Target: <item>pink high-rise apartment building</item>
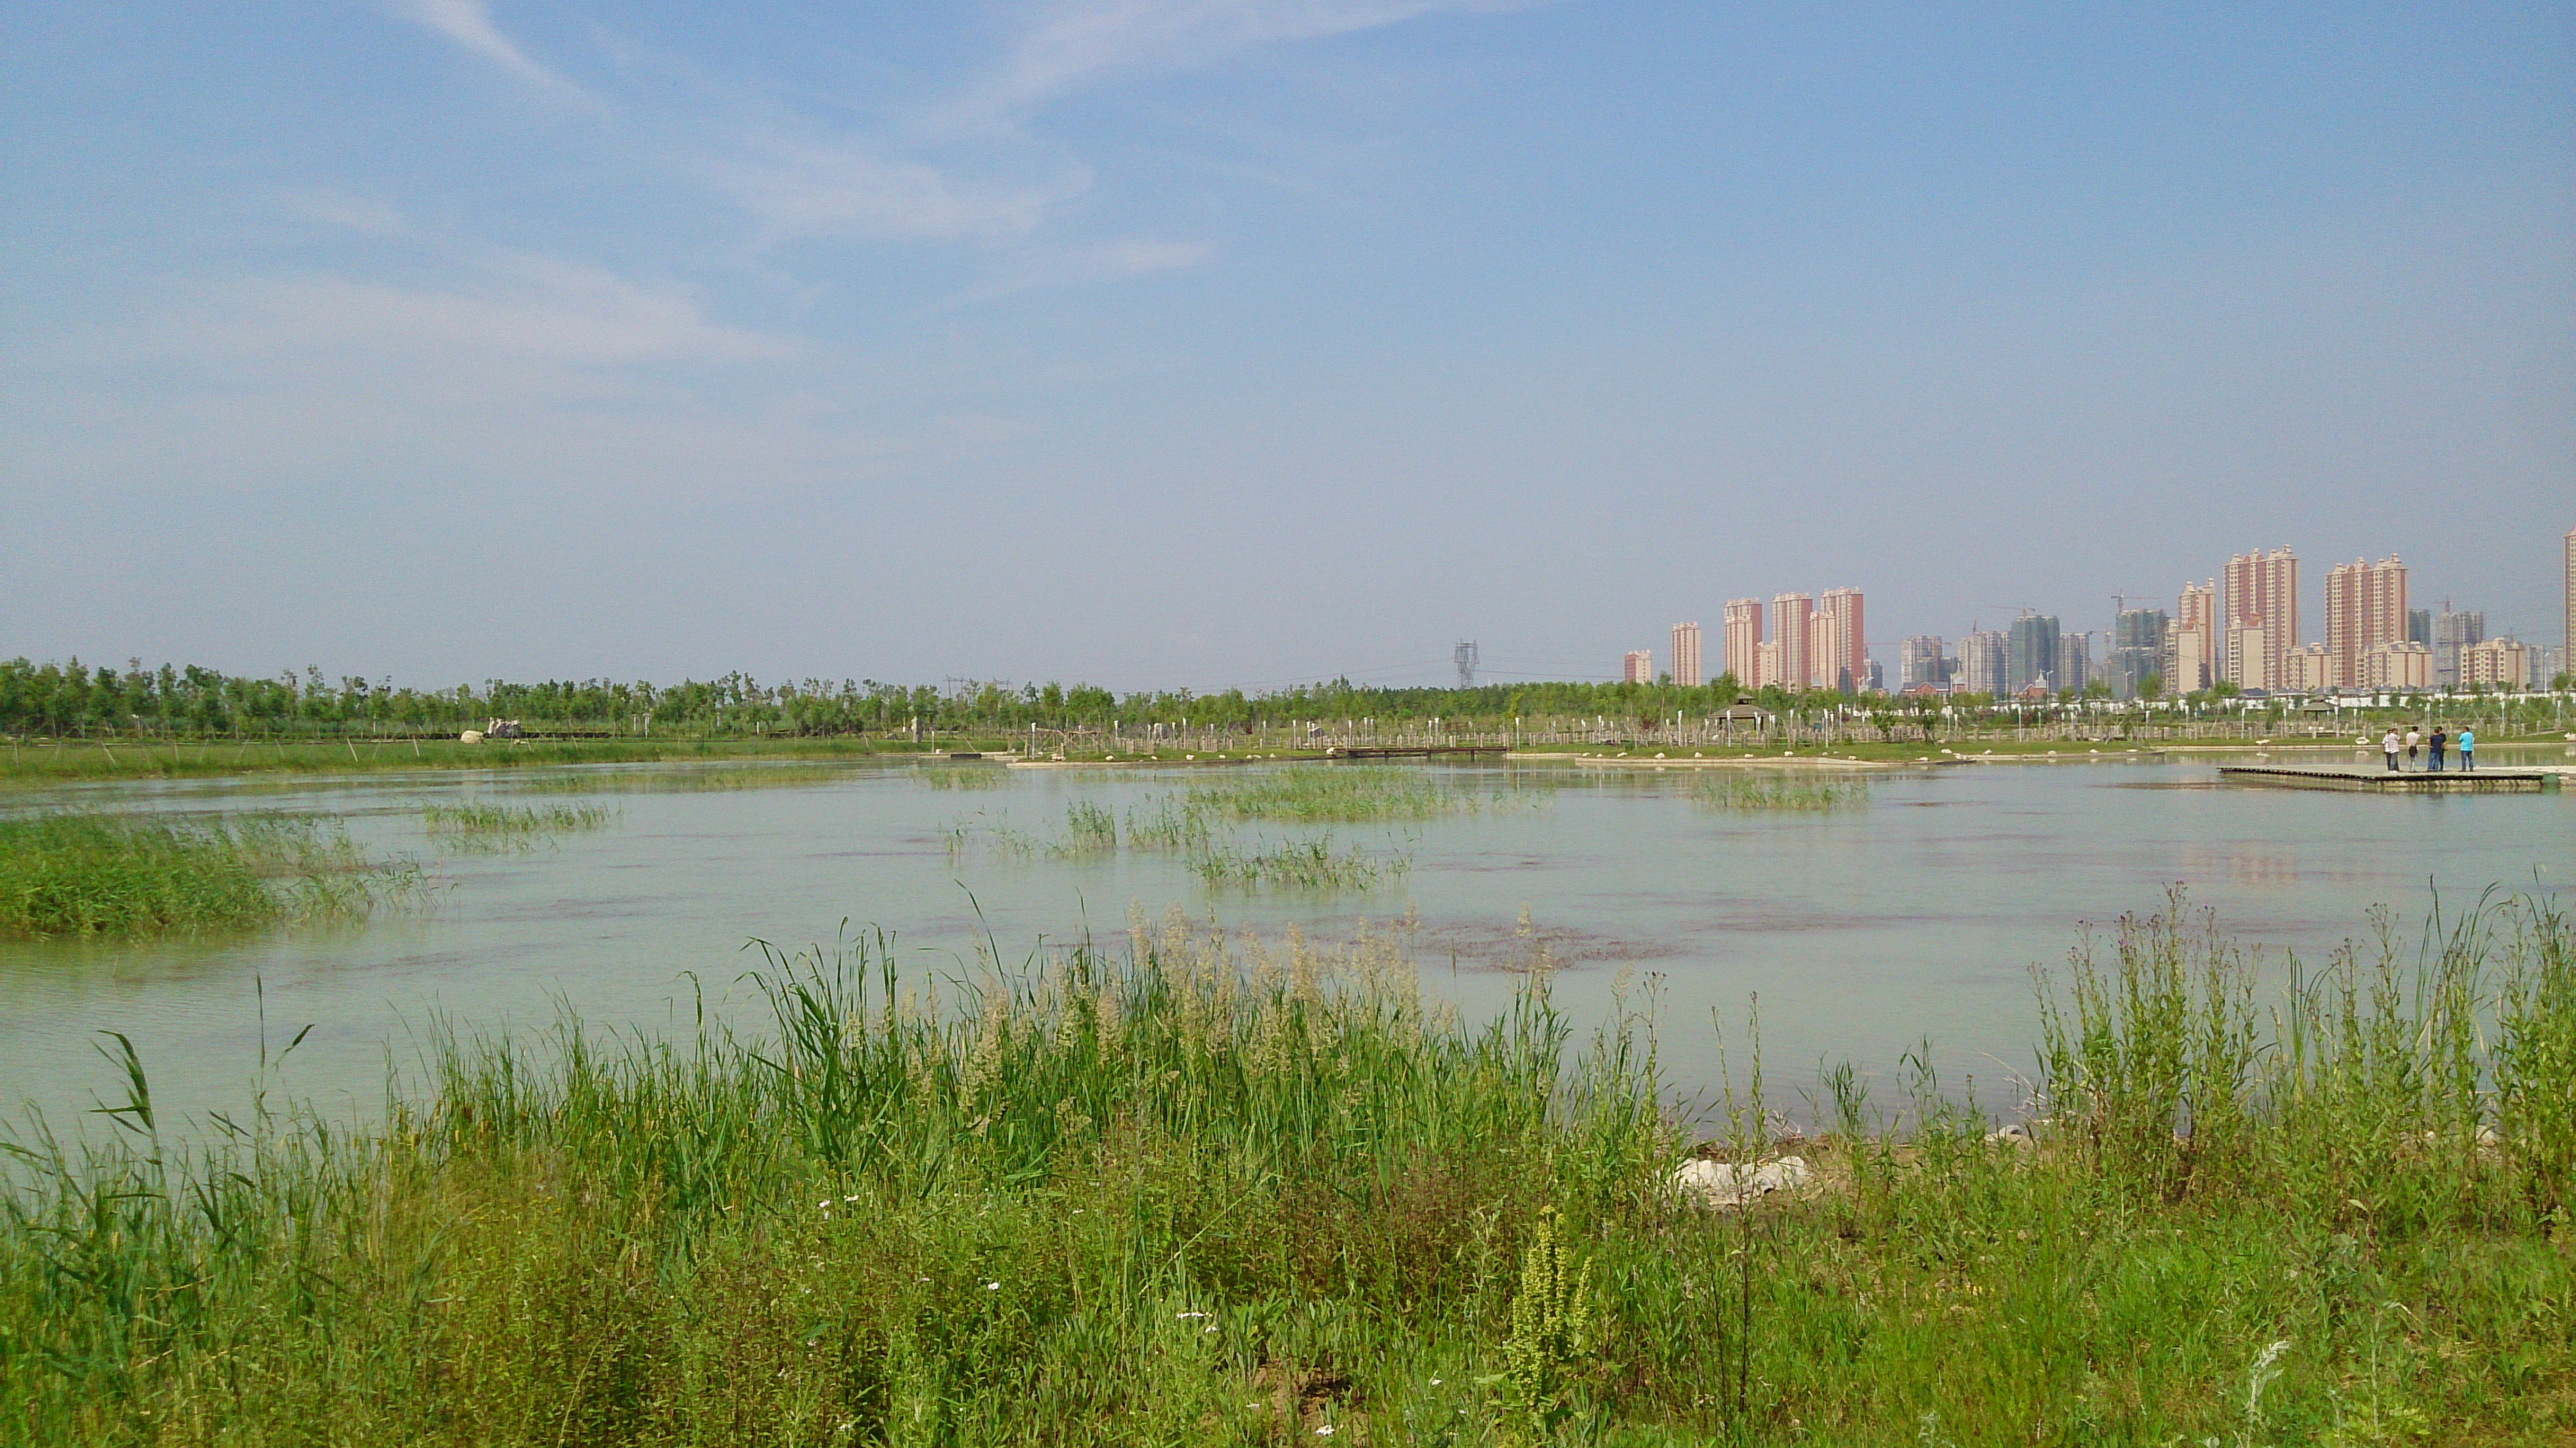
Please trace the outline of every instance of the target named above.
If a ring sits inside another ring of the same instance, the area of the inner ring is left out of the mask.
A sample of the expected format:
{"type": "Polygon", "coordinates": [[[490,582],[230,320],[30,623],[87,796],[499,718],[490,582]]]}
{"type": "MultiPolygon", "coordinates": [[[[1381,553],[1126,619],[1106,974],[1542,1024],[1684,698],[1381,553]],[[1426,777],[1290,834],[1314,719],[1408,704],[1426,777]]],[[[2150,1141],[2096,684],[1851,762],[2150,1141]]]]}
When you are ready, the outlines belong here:
{"type": "Polygon", "coordinates": [[[2216,682],[2216,647],[2218,636],[2215,579],[2195,584],[2186,582],[2181,591],[2176,614],[2168,633],[2165,692],[2170,697],[2203,691],[2216,682]]]}
{"type": "Polygon", "coordinates": [[[1699,687],[1704,681],[1701,653],[1701,626],[1696,622],[1675,623],[1671,631],[1671,671],[1674,683],[1687,687],[1699,687]]]}
{"type": "Polygon", "coordinates": [[[2366,686],[2366,660],[2374,647],[2407,641],[2407,569],[2394,555],[2372,563],[2359,559],[2329,569],[2325,590],[2327,651],[2333,658],[2334,685],[2366,686]]]}
{"type": "Polygon", "coordinates": [[[1842,587],[1824,591],[1816,614],[1809,663],[1811,685],[1850,694],[1858,692],[1867,685],[1868,669],[1863,618],[1863,594],[1856,588],[1842,587]]]}
{"type": "Polygon", "coordinates": [[[1811,686],[1813,675],[1810,650],[1815,604],[1811,595],[1784,593],[1775,596],[1771,603],[1771,623],[1778,677],[1763,680],[1764,685],[1775,684],[1794,690],[1811,686]]]}
{"type": "Polygon", "coordinates": [[[1763,606],[1757,599],[1739,598],[1727,602],[1723,608],[1721,669],[1734,673],[1739,684],[1748,689],[1760,687],[1759,646],[1763,640],[1763,606]]]}
{"type": "Polygon", "coordinates": [[[2294,647],[2298,628],[2298,567],[2295,555],[2286,547],[2277,550],[2233,555],[2226,568],[2226,626],[2223,634],[2226,679],[2244,689],[2280,688],[2285,675],[2284,656],[2294,647]]]}
{"type": "Polygon", "coordinates": [[[1649,684],[1655,682],[1651,650],[1633,650],[1625,653],[1622,668],[1622,683],[1649,684]]]}

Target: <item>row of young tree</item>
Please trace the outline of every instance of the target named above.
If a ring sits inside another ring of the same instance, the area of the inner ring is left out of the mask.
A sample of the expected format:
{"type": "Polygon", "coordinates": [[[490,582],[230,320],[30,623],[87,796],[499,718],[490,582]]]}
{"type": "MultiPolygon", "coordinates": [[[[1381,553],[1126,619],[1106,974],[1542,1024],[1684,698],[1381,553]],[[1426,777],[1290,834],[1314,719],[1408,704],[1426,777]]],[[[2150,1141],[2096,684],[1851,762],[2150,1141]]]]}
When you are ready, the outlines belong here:
{"type": "MultiPolygon", "coordinates": [[[[263,677],[227,675],[201,666],[93,666],[17,659],[0,662],[0,733],[28,737],[138,734],[180,737],[459,730],[497,718],[518,719],[529,731],[844,734],[908,731],[916,725],[942,731],[1076,729],[1162,724],[1254,729],[1362,719],[1413,724],[1440,718],[1469,723],[1536,717],[1646,721],[1712,713],[1746,698],[1730,674],[1704,685],[1526,682],[1464,689],[1371,687],[1344,679],[1259,693],[1154,691],[1121,694],[1093,685],[975,683],[953,688],[814,678],[765,685],[744,672],[668,685],[603,679],[481,683],[426,690],[357,676],[326,677],[318,668],[263,677]]],[[[1758,699],[1771,709],[1846,707],[1852,702],[1830,693],[1799,697],[1769,688],[1758,699]]]]}
{"type": "MultiPolygon", "coordinates": [[[[78,660],[37,664],[22,658],[0,662],[0,734],[22,737],[202,737],[453,731],[514,718],[531,732],[844,735],[928,729],[951,733],[1173,725],[1249,730],[1362,720],[1411,726],[1438,719],[1474,729],[1509,720],[1599,720],[1611,726],[1706,717],[1748,700],[1769,711],[1928,718],[1941,710],[1957,720],[2018,711],[2007,702],[1966,695],[1943,700],[1742,689],[1731,673],[1704,685],[1525,682],[1458,688],[1365,686],[1343,679],[1261,693],[1160,691],[1119,694],[1094,685],[976,683],[954,688],[815,678],[765,685],[741,672],[666,686],[601,679],[485,683],[424,690],[353,676],[327,679],[318,668],[266,677],[229,676],[204,667],[86,666],[78,660]]],[[[2068,703],[2099,702],[2108,691],[2097,688],[2068,703]]],[[[2196,704],[2225,707],[2224,687],[2196,704]]]]}

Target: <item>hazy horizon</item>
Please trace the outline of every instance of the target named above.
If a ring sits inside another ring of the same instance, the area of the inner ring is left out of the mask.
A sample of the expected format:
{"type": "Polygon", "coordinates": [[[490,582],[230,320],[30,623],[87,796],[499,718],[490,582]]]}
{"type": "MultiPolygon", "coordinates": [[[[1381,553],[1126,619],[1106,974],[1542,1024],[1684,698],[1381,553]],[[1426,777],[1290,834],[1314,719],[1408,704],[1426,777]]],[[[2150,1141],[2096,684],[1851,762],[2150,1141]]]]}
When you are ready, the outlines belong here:
{"type": "Polygon", "coordinates": [[[2560,538],[2576,520],[2576,5],[2272,6],[2253,14],[1939,5],[1873,17],[1687,5],[1430,0],[1089,0],[885,10],[347,0],[276,7],[51,7],[5,0],[0,309],[0,655],[356,673],[425,686],[495,677],[1053,679],[1126,689],[1447,682],[1453,640],[1478,640],[1487,679],[1615,677],[1620,655],[1696,619],[1714,673],[1724,599],[1861,587],[1874,651],[2032,609],[2099,631],[2118,592],[2155,608],[2241,551],[2290,546],[2302,560],[2302,635],[2321,638],[2324,570],[2356,556],[2405,558],[2414,606],[2484,609],[2492,632],[2558,646],[2560,538]]]}

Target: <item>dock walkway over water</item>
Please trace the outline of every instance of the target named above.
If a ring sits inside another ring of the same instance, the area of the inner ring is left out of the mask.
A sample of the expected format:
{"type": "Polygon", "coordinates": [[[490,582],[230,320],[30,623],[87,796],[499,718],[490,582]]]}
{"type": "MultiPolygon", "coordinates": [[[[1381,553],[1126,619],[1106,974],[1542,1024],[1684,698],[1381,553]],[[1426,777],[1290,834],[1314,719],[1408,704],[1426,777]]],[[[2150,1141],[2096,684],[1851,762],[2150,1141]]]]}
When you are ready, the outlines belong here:
{"type": "Polygon", "coordinates": [[[2254,786],[2387,793],[2535,793],[2562,786],[2561,776],[2554,770],[2501,768],[2465,770],[2391,772],[2381,768],[2340,768],[2328,766],[2221,766],[2218,771],[2223,781],[2254,786]]]}

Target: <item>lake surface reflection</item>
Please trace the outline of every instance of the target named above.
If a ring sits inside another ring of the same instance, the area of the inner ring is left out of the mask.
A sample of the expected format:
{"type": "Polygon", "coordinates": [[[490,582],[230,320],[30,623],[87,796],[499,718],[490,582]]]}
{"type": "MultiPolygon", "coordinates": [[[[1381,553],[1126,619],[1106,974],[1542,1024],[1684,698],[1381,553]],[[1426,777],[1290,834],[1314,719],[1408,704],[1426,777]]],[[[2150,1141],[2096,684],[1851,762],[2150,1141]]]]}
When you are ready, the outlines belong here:
{"type": "Polygon", "coordinates": [[[1901,1056],[1925,1042],[1945,1084],[2007,1107],[2038,1040],[2030,967],[2061,962],[2082,927],[2157,908],[2175,881],[2277,969],[2285,949],[2318,958],[2388,905],[2411,941],[2436,896],[2455,911],[2491,886],[2558,893],[2576,856],[2576,795],[2386,797],[2214,787],[2213,760],[2183,764],[1976,765],[1876,778],[1866,808],[1827,814],[1718,812],[1691,799],[1692,774],[1495,765],[1425,769],[1441,785],[1501,795],[1492,808],[1405,826],[1242,824],[1242,843],[1310,838],[1408,854],[1412,868],[1378,890],[1325,896],[1212,890],[1171,856],[1051,859],[1070,804],[1092,802],[1117,815],[1242,771],[998,771],[979,789],[912,765],[647,767],[85,787],[11,798],[10,806],[312,811],[340,815],[373,851],[421,859],[437,886],[430,907],[363,926],[213,943],[0,945],[0,1101],[31,1104],[66,1131],[115,1083],[93,1044],[122,1031],[140,1050],[165,1119],[239,1107],[257,1061],[262,983],[270,1047],[313,1025],[271,1089],[357,1119],[381,1107],[388,1067],[415,1072],[427,1026],[441,1017],[466,1030],[542,1030],[571,1010],[592,1027],[686,1032],[696,1011],[758,1025],[745,942],[829,942],[848,924],[896,931],[906,971],[972,975],[981,938],[1015,964],[1041,942],[1121,938],[1132,905],[1158,916],[1169,906],[1270,935],[1291,922],[1323,938],[1412,914],[1425,987],[1475,1017],[1509,998],[1522,908],[1560,966],[1556,996],[1583,1025],[1599,1019],[1623,976],[1660,989],[1662,1061],[1678,1095],[1717,1084],[1721,1020],[1739,1073],[1755,995],[1774,1097],[1811,1083],[1819,1059],[1853,1060],[1887,1103],[1901,1056]],[[605,803],[614,821],[517,855],[444,854],[423,830],[424,805],[605,803]],[[976,844],[1003,829],[1041,846],[1025,856],[976,844]]]}

